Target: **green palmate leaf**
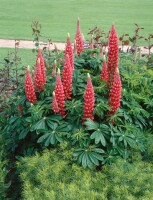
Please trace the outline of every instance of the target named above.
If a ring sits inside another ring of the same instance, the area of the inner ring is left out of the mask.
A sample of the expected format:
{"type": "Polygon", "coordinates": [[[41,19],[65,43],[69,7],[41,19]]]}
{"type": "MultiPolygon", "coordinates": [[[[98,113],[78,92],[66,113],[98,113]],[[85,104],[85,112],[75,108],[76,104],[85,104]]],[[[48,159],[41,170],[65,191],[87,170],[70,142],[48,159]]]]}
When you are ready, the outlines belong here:
{"type": "Polygon", "coordinates": [[[40,120],[34,124],[33,125],[32,124],[31,131],[38,130],[44,130],[53,129],[57,127],[53,127],[58,125],[56,124],[61,122],[59,121],[63,118],[59,115],[54,116],[56,115],[49,117],[44,117],[40,120]]]}
{"type": "Polygon", "coordinates": [[[110,141],[114,147],[116,144],[117,138],[113,132],[111,130],[111,134],[110,141]]]}
{"type": "Polygon", "coordinates": [[[85,123],[86,126],[86,130],[97,130],[99,128],[99,124],[90,119],[87,119],[85,123]]]}
{"type": "Polygon", "coordinates": [[[60,134],[56,132],[52,131],[53,132],[48,132],[39,138],[37,142],[40,143],[44,143],[45,146],[49,146],[50,144],[54,145],[58,142],[63,142],[63,139],[61,135],[60,137],[60,134]]]}
{"type": "Polygon", "coordinates": [[[47,119],[46,122],[46,123],[48,127],[49,130],[50,128],[53,129],[55,122],[54,122],[51,120],[47,119]]]}
{"type": "Polygon", "coordinates": [[[75,149],[74,153],[73,151],[73,156],[76,157],[84,151],[84,148],[77,148],[79,149],[75,149]]]}
{"type": "MultiPolygon", "coordinates": [[[[98,103],[94,109],[94,112],[93,111],[94,115],[97,115],[102,118],[104,117],[104,112],[106,109],[103,107],[103,103],[98,103]]],[[[108,109],[107,110],[108,110],[108,109]]]]}
{"type": "Polygon", "coordinates": [[[47,133],[45,134],[39,138],[37,142],[40,143],[42,143],[49,135],[50,137],[50,133],[47,133]]]}
{"type": "Polygon", "coordinates": [[[62,119],[62,116],[58,114],[59,115],[54,115],[46,117],[47,122],[48,121],[51,121],[59,123],[62,119]]]}
{"type": "Polygon", "coordinates": [[[28,126],[27,128],[24,128],[19,134],[19,140],[24,139],[26,137],[30,130],[28,126]]]}
{"type": "Polygon", "coordinates": [[[105,164],[110,164],[114,162],[114,160],[118,158],[118,155],[116,150],[114,149],[108,149],[107,152],[104,153],[103,157],[104,159],[102,163],[105,164]]]}
{"type": "Polygon", "coordinates": [[[95,139],[95,144],[98,144],[100,141],[103,146],[106,146],[106,141],[104,137],[102,132],[101,132],[99,128],[97,131],[93,132],[91,136],[90,137],[91,139],[95,139]]]}
{"type": "Polygon", "coordinates": [[[64,123],[62,124],[55,129],[59,132],[65,133],[68,133],[71,127],[69,127],[71,126],[66,123],[64,123]]]}
{"type": "Polygon", "coordinates": [[[83,154],[82,159],[82,165],[84,168],[88,166],[88,164],[89,166],[91,162],[90,161],[87,153],[85,152],[83,153],[81,154],[83,154]]]}
{"type": "Polygon", "coordinates": [[[83,148],[75,149],[74,153],[73,151],[73,156],[78,158],[77,161],[78,159],[78,163],[83,164],[81,165],[85,168],[87,167],[91,168],[95,165],[97,166],[99,165],[99,161],[103,161],[103,156],[101,154],[105,152],[101,149],[93,147],[94,146],[90,146],[86,148],[83,148]]]}
{"type": "Polygon", "coordinates": [[[119,154],[122,158],[127,159],[129,156],[128,149],[123,147],[121,147],[118,145],[116,146],[113,147],[113,148],[115,152],[119,153],[119,154]]]}
{"type": "Polygon", "coordinates": [[[11,117],[9,122],[11,123],[9,124],[12,124],[17,120],[21,118],[18,116],[14,116],[16,117],[11,117]]]}
{"type": "Polygon", "coordinates": [[[131,132],[131,134],[126,132],[125,133],[121,133],[123,134],[119,137],[118,141],[121,142],[123,142],[125,147],[127,147],[127,145],[132,146],[134,146],[135,142],[135,138],[133,134],[131,132]]]}
{"type": "Polygon", "coordinates": [[[31,131],[37,130],[41,129],[39,130],[46,130],[47,129],[46,122],[46,118],[45,117],[43,118],[31,127],[31,131]]]}
{"type": "Polygon", "coordinates": [[[43,143],[45,146],[49,146],[51,143],[51,145],[55,145],[59,142],[63,142],[64,140],[64,136],[68,133],[69,129],[69,127],[67,123],[62,123],[64,124],[58,125],[58,124],[54,122],[55,123],[50,124],[50,130],[46,131],[44,131],[44,134],[39,138],[37,142],[39,143],[43,143]]]}
{"type": "Polygon", "coordinates": [[[99,165],[99,163],[97,159],[98,158],[96,158],[90,154],[88,155],[92,163],[97,166],[99,165]]]}

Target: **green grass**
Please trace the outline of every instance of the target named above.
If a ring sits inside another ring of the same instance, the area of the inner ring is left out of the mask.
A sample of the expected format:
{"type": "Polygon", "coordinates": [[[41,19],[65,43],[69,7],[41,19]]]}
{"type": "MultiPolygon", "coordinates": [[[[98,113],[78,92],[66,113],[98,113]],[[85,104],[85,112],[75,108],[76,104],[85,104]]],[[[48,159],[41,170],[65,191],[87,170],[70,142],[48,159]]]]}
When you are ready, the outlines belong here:
{"type": "Polygon", "coordinates": [[[46,1],[38,0],[12,0],[0,0],[0,38],[22,39],[26,39],[33,40],[31,26],[32,21],[39,21],[42,25],[42,33],[46,38],[46,39],[50,38],[54,41],[66,41],[67,32],[71,32],[70,33],[73,40],[76,28],[76,21],[79,15],[81,22],[81,29],[85,36],[90,28],[96,25],[101,28],[105,30],[109,30],[111,26],[112,22],[114,22],[116,26],[119,35],[126,33],[133,34],[134,30],[134,23],[138,23],[140,26],[146,28],[143,32],[145,35],[149,33],[153,33],[153,23],[152,14],[153,4],[153,0],[88,0],[44,0],[46,1]]]}
{"type": "MultiPolygon", "coordinates": [[[[36,56],[35,55],[32,51],[31,49],[19,49],[19,51],[18,55],[21,59],[21,64],[19,64],[19,67],[28,66],[28,65],[33,66],[34,66],[36,60],[36,56]]],[[[13,55],[14,49],[12,48],[13,49],[9,48],[0,48],[0,62],[2,63],[4,62],[4,58],[8,57],[8,54],[13,55]]],[[[4,65],[0,64],[0,68],[2,68],[2,66],[4,65]]],[[[13,57],[12,55],[11,57],[13,57]]]]}

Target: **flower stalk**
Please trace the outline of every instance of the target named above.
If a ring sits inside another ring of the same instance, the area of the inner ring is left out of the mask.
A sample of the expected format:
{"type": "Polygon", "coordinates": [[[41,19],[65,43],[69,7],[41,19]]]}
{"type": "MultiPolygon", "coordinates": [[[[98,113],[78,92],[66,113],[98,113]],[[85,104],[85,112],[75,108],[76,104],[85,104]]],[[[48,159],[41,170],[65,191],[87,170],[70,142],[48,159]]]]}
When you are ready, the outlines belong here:
{"type": "Polygon", "coordinates": [[[64,119],[65,116],[65,102],[64,97],[65,99],[63,85],[61,79],[60,73],[60,69],[59,68],[57,73],[56,80],[55,88],[54,92],[55,90],[55,95],[59,109],[59,113],[61,114],[64,119]]]}
{"type": "Polygon", "coordinates": [[[33,103],[37,101],[35,92],[34,87],[34,86],[31,76],[30,71],[30,67],[28,66],[27,68],[25,80],[25,91],[27,100],[31,103],[33,103]]]}
{"type": "Polygon", "coordinates": [[[95,102],[94,95],[94,91],[90,75],[88,72],[87,77],[87,83],[84,95],[84,108],[83,119],[83,123],[85,122],[87,118],[91,118],[89,119],[94,120],[93,112],[94,108],[94,100],[95,102]]]}

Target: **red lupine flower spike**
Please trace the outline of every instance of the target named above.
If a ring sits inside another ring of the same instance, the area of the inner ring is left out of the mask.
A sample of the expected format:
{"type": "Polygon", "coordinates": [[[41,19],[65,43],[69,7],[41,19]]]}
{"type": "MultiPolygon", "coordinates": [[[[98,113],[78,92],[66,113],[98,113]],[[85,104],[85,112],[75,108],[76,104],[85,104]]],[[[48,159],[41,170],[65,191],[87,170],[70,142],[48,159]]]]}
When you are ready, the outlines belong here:
{"type": "Polygon", "coordinates": [[[61,114],[64,119],[65,115],[65,106],[64,95],[64,91],[60,75],[60,70],[59,68],[57,74],[56,79],[55,90],[55,94],[59,109],[59,113],[61,114]]]}
{"type": "Polygon", "coordinates": [[[109,114],[113,114],[117,111],[120,106],[120,102],[121,96],[122,87],[120,78],[119,71],[120,70],[116,69],[114,77],[114,79],[111,90],[110,89],[110,94],[109,105],[112,109],[108,112],[109,114]]]}
{"type": "Polygon", "coordinates": [[[38,58],[36,62],[35,73],[35,78],[34,76],[35,84],[35,85],[39,92],[41,92],[44,88],[43,89],[44,84],[43,80],[43,76],[41,72],[40,58],[38,58]]]}
{"type": "Polygon", "coordinates": [[[77,28],[75,37],[76,43],[77,54],[80,55],[81,52],[83,52],[83,40],[80,27],[80,20],[78,17],[77,24],[77,28]]]}
{"type": "Polygon", "coordinates": [[[102,69],[100,77],[102,81],[103,80],[106,82],[108,82],[109,78],[108,70],[106,60],[106,58],[104,54],[103,56],[102,69]]]}
{"type": "Polygon", "coordinates": [[[45,64],[41,49],[39,47],[38,51],[37,60],[39,57],[40,60],[41,72],[43,80],[43,87],[46,83],[46,73],[45,64]]]}
{"type": "Polygon", "coordinates": [[[73,76],[71,66],[70,61],[68,53],[65,58],[64,66],[63,68],[63,72],[62,81],[64,90],[65,98],[66,99],[71,99],[72,91],[72,74],[73,76]]]}
{"type": "Polygon", "coordinates": [[[84,109],[83,120],[83,124],[87,118],[90,118],[92,121],[94,118],[93,114],[94,106],[94,91],[91,79],[89,72],[87,75],[88,75],[87,83],[84,95],[84,109]]]}
{"type": "Polygon", "coordinates": [[[59,109],[58,104],[56,99],[55,92],[53,91],[52,104],[52,109],[55,113],[59,113],[59,109]]]}
{"type": "Polygon", "coordinates": [[[108,50],[108,64],[109,80],[109,88],[110,90],[113,82],[114,76],[114,74],[116,70],[117,67],[118,69],[118,52],[119,54],[118,45],[118,36],[114,25],[112,25],[112,29],[111,29],[109,37],[108,50]]]}
{"type": "Polygon", "coordinates": [[[56,76],[56,72],[57,62],[55,59],[54,62],[52,73],[52,77],[55,77],[56,76]]]}
{"type": "Polygon", "coordinates": [[[65,57],[68,53],[71,65],[72,71],[74,70],[74,58],[72,44],[70,40],[70,34],[68,33],[67,41],[65,49],[65,57]]]}
{"type": "Polygon", "coordinates": [[[30,73],[30,67],[28,66],[27,68],[25,80],[25,91],[27,100],[31,103],[33,103],[37,101],[35,92],[33,83],[30,73]]]}

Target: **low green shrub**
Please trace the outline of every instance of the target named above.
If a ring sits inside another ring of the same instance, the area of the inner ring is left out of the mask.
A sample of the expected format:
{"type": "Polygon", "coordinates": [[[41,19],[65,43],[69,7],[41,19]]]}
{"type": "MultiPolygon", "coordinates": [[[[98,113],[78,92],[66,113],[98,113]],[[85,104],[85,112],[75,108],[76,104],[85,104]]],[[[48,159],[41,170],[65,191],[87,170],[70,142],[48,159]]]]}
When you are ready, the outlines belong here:
{"type": "Polygon", "coordinates": [[[86,200],[100,200],[104,199],[113,200],[150,200],[153,195],[153,161],[150,162],[146,161],[142,161],[140,154],[135,154],[132,159],[130,163],[129,163],[124,160],[117,159],[114,164],[109,165],[105,165],[100,171],[87,169],[85,170],[74,163],[71,155],[71,151],[66,151],[61,148],[58,150],[52,150],[50,151],[46,150],[42,155],[36,154],[35,156],[23,158],[18,164],[18,168],[23,185],[22,196],[24,200],[43,200],[41,199],[50,200],[79,200],[77,199],[86,200]]]}

